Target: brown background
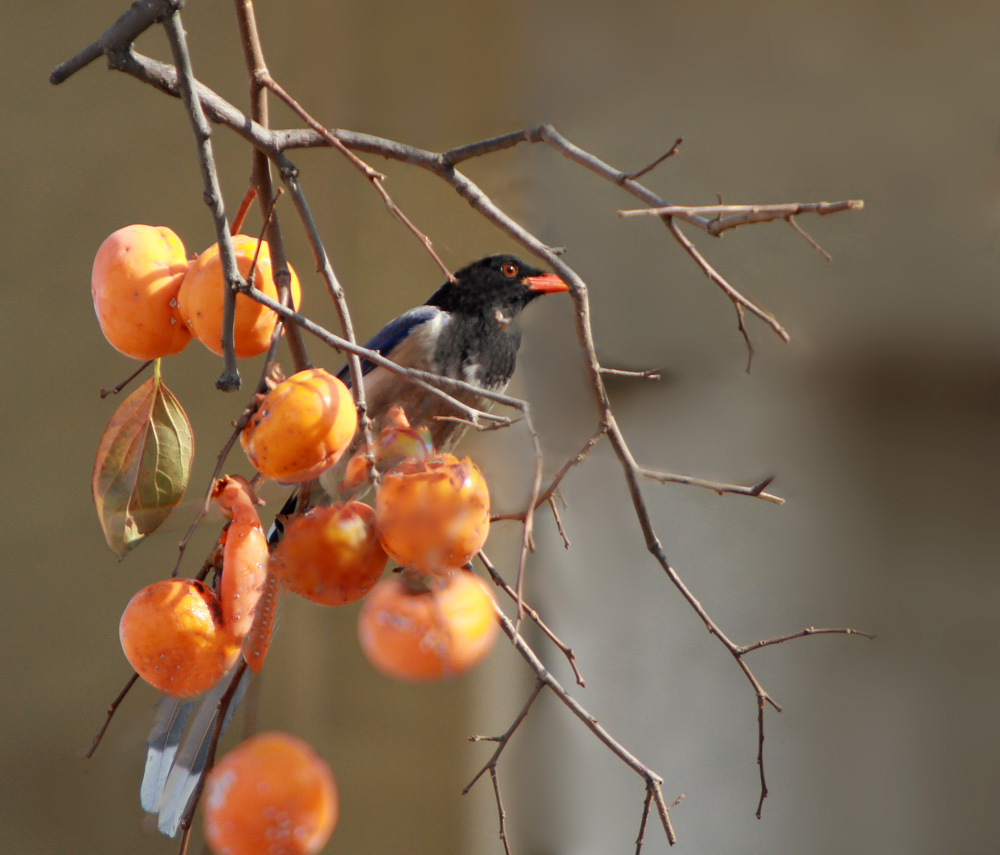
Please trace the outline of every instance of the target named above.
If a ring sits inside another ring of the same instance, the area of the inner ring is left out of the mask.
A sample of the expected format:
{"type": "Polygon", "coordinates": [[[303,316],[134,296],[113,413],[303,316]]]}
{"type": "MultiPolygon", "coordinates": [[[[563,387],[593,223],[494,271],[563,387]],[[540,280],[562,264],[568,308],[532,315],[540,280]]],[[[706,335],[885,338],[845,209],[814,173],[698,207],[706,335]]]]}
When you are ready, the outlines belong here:
{"type": "MultiPolygon", "coordinates": [[[[991,3],[710,3],[364,4],[287,3],[259,9],[267,56],[277,78],[329,123],[439,149],[544,121],[624,170],[642,165],[683,135],[683,152],[647,180],[677,204],[865,198],[865,213],[800,221],[836,258],[829,265],[782,223],[696,240],[725,275],[781,318],[794,337],[788,346],[751,322],[757,357],[749,378],[731,307],[653,222],[621,221],[613,213],[631,200],[539,146],[469,165],[469,175],[547,242],[568,246],[567,260],[590,282],[599,352],[607,364],[668,369],[660,385],[613,384],[620,420],[643,462],[675,471],[747,482],[773,471],[785,507],[651,484],[648,493],[667,553],[722,627],[744,642],[811,625],[851,625],[879,633],[879,640],[814,638],[756,655],[756,670],[786,710],[768,718],[767,762],[772,795],[757,823],[754,702],[746,681],[644,554],[613,463],[600,453],[566,483],[569,554],[543,519],[530,595],[576,648],[589,683],[580,700],[665,778],[666,796],[688,795],[673,815],[684,853],[992,852],[998,758],[998,395],[996,153],[1000,96],[1000,11],[991,3]]],[[[97,396],[131,367],[103,341],[86,290],[94,250],[109,232],[132,221],[171,225],[195,252],[213,242],[190,135],[180,104],[96,63],[57,89],[46,83],[49,70],[100,33],[125,6],[122,2],[0,6],[4,272],[2,500],[5,572],[0,720],[0,847],[5,853],[174,852],[175,844],[143,829],[136,793],[151,690],[130,696],[94,761],[80,759],[110,699],[129,673],[116,639],[117,620],[132,591],[169,572],[186,516],[118,566],[103,541],[88,496],[94,447],[114,404],[97,396]]],[[[489,750],[463,737],[504,730],[530,688],[530,676],[504,645],[475,676],[446,686],[400,686],[373,673],[356,650],[352,608],[332,612],[288,602],[258,711],[260,726],[285,728],[312,740],[337,771],[344,815],[327,852],[500,852],[489,785],[462,799],[459,792],[489,750]]],[[[549,697],[533,713],[501,770],[518,853],[632,851],[643,788],[549,697]]],[[[341,158],[318,150],[294,156],[362,334],[426,297],[441,276],[341,158]]],[[[566,300],[531,307],[517,391],[535,401],[553,467],[591,432],[566,300]]],[[[429,177],[384,163],[395,196],[453,266],[512,245],[429,177]]],[[[217,361],[196,344],[164,366],[166,379],[191,413],[197,436],[195,485],[202,485],[242,399],[213,392],[217,361]]],[[[238,105],[245,97],[230,4],[195,2],[185,14],[197,73],[238,105]]],[[[491,477],[496,503],[513,509],[524,493],[523,437],[485,436],[468,445],[491,477]]],[[[247,153],[227,132],[215,136],[227,203],[234,204],[246,183],[247,153]]],[[[320,282],[286,212],[293,261],[304,279],[308,312],[332,324],[320,282]]],[[[163,34],[149,32],[137,46],[166,60],[163,34]]],[[[651,825],[646,852],[664,852],[663,835],[651,825]]],[[[201,528],[192,556],[215,538],[214,524],[201,528]]]]}

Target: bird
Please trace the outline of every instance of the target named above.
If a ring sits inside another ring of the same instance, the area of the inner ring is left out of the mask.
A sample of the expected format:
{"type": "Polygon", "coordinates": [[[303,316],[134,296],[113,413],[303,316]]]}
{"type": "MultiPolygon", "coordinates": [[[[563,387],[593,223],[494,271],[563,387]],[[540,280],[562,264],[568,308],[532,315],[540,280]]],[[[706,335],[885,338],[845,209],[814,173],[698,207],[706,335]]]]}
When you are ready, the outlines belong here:
{"type": "MultiPolygon", "coordinates": [[[[514,373],[521,335],[514,321],[524,308],[541,295],[569,291],[567,284],[555,274],[544,272],[511,254],[491,255],[467,265],[437,289],[425,303],[393,319],[364,345],[405,368],[414,368],[467,383],[490,392],[503,392],[514,373]]],[[[392,405],[401,405],[412,427],[427,427],[436,450],[449,451],[458,443],[468,426],[461,410],[413,382],[367,360],[362,360],[366,406],[376,432],[392,405]]],[[[450,396],[477,410],[489,409],[491,400],[468,390],[444,389],[450,396]]],[[[336,376],[350,385],[350,374],[346,365],[336,376]]]]}
{"type": "MultiPolygon", "coordinates": [[[[570,288],[557,274],[543,271],[509,253],[486,256],[458,270],[422,304],[391,320],[364,345],[366,349],[375,351],[404,368],[412,368],[463,381],[484,391],[503,392],[515,371],[521,336],[515,320],[526,307],[542,294],[565,292],[570,288]]],[[[229,688],[232,678],[224,678],[203,696],[196,712],[193,703],[164,696],[158,705],[154,725],[147,741],[146,769],[141,789],[141,804],[147,812],[156,813],[159,830],[173,837],[206,769],[208,749],[219,699],[229,688]]],[[[367,412],[376,434],[393,405],[401,405],[412,427],[428,429],[436,451],[451,451],[470,425],[462,410],[423,387],[366,359],[360,360],[367,412]]],[[[291,495],[267,533],[272,548],[282,537],[286,515],[302,512],[297,491],[291,495]]],[[[448,394],[466,406],[487,411],[493,402],[474,391],[447,389],[448,394]]],[[[231,717],[251,675],[244,671],[230,704],[224,724],[231,717]]],[[[336,375],[350,387],[351,375],[346,364],[336,375]]]]}

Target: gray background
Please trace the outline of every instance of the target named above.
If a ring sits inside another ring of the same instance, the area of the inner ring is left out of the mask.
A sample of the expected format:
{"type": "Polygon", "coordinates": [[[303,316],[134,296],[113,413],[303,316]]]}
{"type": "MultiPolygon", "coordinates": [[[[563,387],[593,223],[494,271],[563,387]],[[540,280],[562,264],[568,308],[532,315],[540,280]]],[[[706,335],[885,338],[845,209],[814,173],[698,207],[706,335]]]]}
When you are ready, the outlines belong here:
{"type": "MultiPolygon", "coordinates": [[[[647,179],[675,203],[802,201],[864,197],[865,213],[800,221],[836,258],[830,265],[782,223],[743,229],[720,241],[692,235],[724,275],[779,316],[794,336],[787,346],[751,321],[757,357],[750,377],[731,307],[656,224],[615,218],[631,199],[538,146],[468,165],[469,174],[547,242],[569,246],[567,259],[591,284],[596,337],[606,364],[667,369],[661,384],[613,383],[620,420],[641,461],[670,470],[746,482],[773,472],[784,507],[673,486],[646,489],[668,555],[725,631],[745,642],[812,625],[850,625],[879,633],[879,641],[817,637],[754,655],[755,669],[786,711],[767,718],[769,798],[758,823],[755,700],[739,670],[645,555],[615,465],[605,450],[567,480],[565,522],[574,547],[566,553],[543,513],[528,594],[576,649],[589,686],[577,695],[624,742],[664,776],[666,797],[688,796],[673,814],[683,853],[991,852],[996,798],[998,422],[996,147],[1000,104],[1000,11],[991,3],[624,3],[537,2],[529,4],[260,4],[264,48],[277,78],[327,122],[439,149],[544,121],[624,170],[639,167],[683,135],[682,153],[647,179]]],[[[141,687],[127,700],[94,761],[80,757],[127,672],[115,627],[133,591],[170,571],[190,510],[119,566],[104,544],[88,495],[94,446],[115,404],[96,395],[132,369],[100,336],[87,289],[93,252],[109,232],[132,221],[171,225],[194,252],[213,242],[191,138],[180,104],[96,63],[57,89],[46,83],[49,70],[100,33],[126,4],[7,3],[0,7],[5,265],[2,458],[4,587],[0,731],[0,848],[5,852],[175,852],[175,844],[144,829],[136,795],[151,691],[141,687]]],[[[464,737],[504,731],[531,686],[530,675],[504,644],[475,675],[446,686],[400,686],[372,672],[356,648],[353,607],[332,611],[288,600],[256,713],[259,726],[286,728],[311,740],[332,763],[342,791],[342,819],[327,852],[501,852],[488,782],[463,799],[459,792],[490,751],[464,737]]],[[[500,768],[517,853],[633,852],[643,787],[549,696],[533,712],[500,768]]],[[[362,335],[427,296],[441,276],[340,157],[320,150],[294,156],[362,335]]],[[[592,431],[567,300],[551,297],[529,311],[516,391],[535,401],[552,467],[592,431]]],[[[453,266],[512,245],[430,177],[377,161],[397,199],[453,266]]],[[[198,489],[245,398],[212,391],[219,362],[196,343],[163,369],[194,421],[198,489]]],[[[230,4],[193,2],[185,14],[197,73],[239,105],[246,95],[230,4]]],[[[514,431],[466,443],[490,477],[497,506],[515,509],[525,496],[524,439],[514,431]]],[[[289,211],[283,217],[310,314],[331,325],[334,318],[289,211]]],[[[242,195],[249,162],[241,142],[215,135],[227,203],[242,195]]],[[[201,528],[188,558],[191,573],[219,529],[215,522],[201,528]]],[[[514,530],[497,530],[491,548],[510,572],[514,530]]],[[[149,32],[138,48],[166,60],[163,34],[149,32]]],[[[665,851],[662,833],[651,822],[645,852],[665,851]]],[[[558,656],[539,643],[558,674],[570,681],[558,656]]]]}

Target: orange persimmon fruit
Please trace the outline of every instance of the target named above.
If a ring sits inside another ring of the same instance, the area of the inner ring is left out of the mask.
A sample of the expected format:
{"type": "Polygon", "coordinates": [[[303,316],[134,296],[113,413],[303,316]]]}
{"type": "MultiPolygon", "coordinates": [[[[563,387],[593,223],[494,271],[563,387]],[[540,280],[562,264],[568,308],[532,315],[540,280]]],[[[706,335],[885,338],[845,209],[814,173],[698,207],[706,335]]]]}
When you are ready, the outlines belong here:
{"type": "Polygon", "coordinates": [[[359,616],[359,635],[363,651],[373,665],[388,676],[415,681],[434,681],[464,673],[484,659],[494,644],[498,628],[493,600],[485,583],[470,571],[456,571],[445,577],[418,577],[404,572],[381,581],[367,595],[359,616]]]}
{"type": "Polygon", "coordinates": [[[464,565],[481,549],[489,533],[489,491],[480,470],[468,457],[460,460],[445,452],[427,460],[408,458],[389,470],[383,477],[376,495],[376,524],[383,547],[392,558],[404,566],[426,574],[444,574],[464,565]]]}
{"type": "Polygon", "coordinates": [[[184,245],[170,228],[133,224],[117,230],[104,240],[95,256],[91,281],[95,311],[104,335],[117,350],[133,358],[146,360],[177,354],[190,342],[191,334],[177,311],[178,292],[188,266],[184,245]]]}
{"type": "Polygon", "coordinates": [[[361,502],[353,501],[347,503],[315,508],[288,523],[283,538],[270,557],[270,569],[289,589],[314,602],[325,605],[341,605],[358,600],[374,586],[385,568],[387,557],[379,542],[374,525],[375,512],[370,506],[361,502]]]}
{"type": "MultiPolygon", "coordinates": [[[[180,286],[178,298],[180,316],[196,338],[212,351],[221,355],[221,344],[225,283],[218,243],[213,245],[191,262],[180,286]]],[[[235,354],[239,358],[256,356],[267,350],[278,319],[277,313],[244,294],[237,294],[234,333],[235,354]]],[[[258,238],[236,234],[232,239],[239,271],[244,278],[248,277],[256,254],[253,284],[261,293],[278,300],[268,243],[261,241],[258,255],[258,238]]],[[[297,276],[289,263],[290,283],[293,306],[297,310],[301,301],[301,289],[297,276]]]]}
{"type": "Polygon", "coordinates": [[[221,605],[214,592],[197,579],[167,579],[145,587],[133,596],[122,615],[119,628],[120,641],[127,659],[142,679],[161,691],[174,696],[195,695],[210,688],[235,664],[240,654],[240,640],[223,626],[221,605]]]}
{"type": "Polygon", "coordinates": [[[283,482],[300,482],[315,478],[338,460],[350,444],[357,426],[357,412],[350,392],[342,381],[319,367],[298,372],[276,386],[265,397],[241,434],[241,443],[252,465],[262,474],[283,482]]]}
{"type": "Polygon", "coordinates": [[[203,804],[206,842],[215,855],[315,855],[326,845],[337,822],[339,806],[335,780],[327,763],[305,742],[286,733],[271,731],[251,737],[224,756],[208,773],[203,804]]]}

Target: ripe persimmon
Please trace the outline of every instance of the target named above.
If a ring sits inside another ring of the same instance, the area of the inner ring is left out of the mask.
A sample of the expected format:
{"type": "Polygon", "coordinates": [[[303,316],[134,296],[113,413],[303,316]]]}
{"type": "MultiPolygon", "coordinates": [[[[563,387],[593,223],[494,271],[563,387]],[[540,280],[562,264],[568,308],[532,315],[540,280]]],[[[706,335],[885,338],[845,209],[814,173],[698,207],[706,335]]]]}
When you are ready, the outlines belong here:
{"type": "Polygon", "coordinates": [[[329,767],[307,743],[284,732],[265,732],[244,741],[220,760],[207,775],[204,802],[205,837],[215,855],[313,855],[325,846],[335,827],[340,809],[335,781],[329,767]]]}
{"type": "Polygon", "coordinates": [[[376,495],[376,524],[383,547],[390,556],[402,565],[426,574],[444,574],[464,565],[481,549],[489,533],[489,492],[481,472],[468,457],[460,461],[453,454],[438,454],[428,460],[409,458],[396,465],[384,475],[376,495]]]}
{"type": "Polygon", "coordinates": [[[221,605],[214,592],[196,579],[167,579],[145,587],[133,596],[122,615],[119,628],[120,641],[127,659],[142,679],[167,694],[178,696],[195,695],[211,687],[234,665],[240,654],[240,640],[223,626],[221,605]]]}
{"type": "MultiPolygon", "coordinates": [[[[218,244],[214,244],[191,263],[180,287],[178,298],[180,316],[196,338],[212,351],[222,355],[221,341],[225,284],[218,244]]],[[[240,358],[255,356],[267,350],[279,317],[276,313],[244,294],[237,294],[234,333],[235,355],[240,358]]],[[[279,297],[273,274],[268,242],[260,242],[259,254],[257,238],[236,234],[232,239],[239,271],[244,278],[248,277],[255,257],[253,284],[261,292],[275,300],[279,297]]],[[[293,306],[298,310],[301,300],[301,289],[297,276],[289,263],[290,283],[293,306]]]]}
{"type": "Polygon", "coordinates": [[[135,224],[116,230],[101,244],[94,261],[91,281],[94,306],[102,331],[110,343],[121,352],[136,359],[153,359],[178,353],[189,343],[191,335],[177,311],[178,292],[188,266],[184,246],[179,237],[169,228],[135,224]]]}
{"type": "Polygon", "coordinates": [[[267,394],[241,434],[241,443],[252,465],[265,476],[284,482],[300,482],[315,478],[338,460],[350,444],[357,426],[357,412],[350,392],[342,381],[319,367],[299,372],[279,384],[267,394]]]}
{"type": "Polygon", "coordinates": [[[355,501],[347,503],[314,508],[304,515],[294,519],[287,525],[284,536],[270,558],[270,571],[278,576],[286,587],[314,602],[325,605],[341,605],[356,601],[366,594],[379,579],[387,562],[387,557],[378,540],[374,525],[375,512],[369,505],[355,501]]]}
{"type": "Polygon", "coordinates": [[[363,651],[373,665],[388,676],[415,681],[437,680],[464,673],[480,662],[492,648],[498,628],[493,600],[485,583],[470,571],[456,571],[445,577],[420,577],[404,572],[381,581],[368,593],[359,616],[359,635],[363,651]]]}

